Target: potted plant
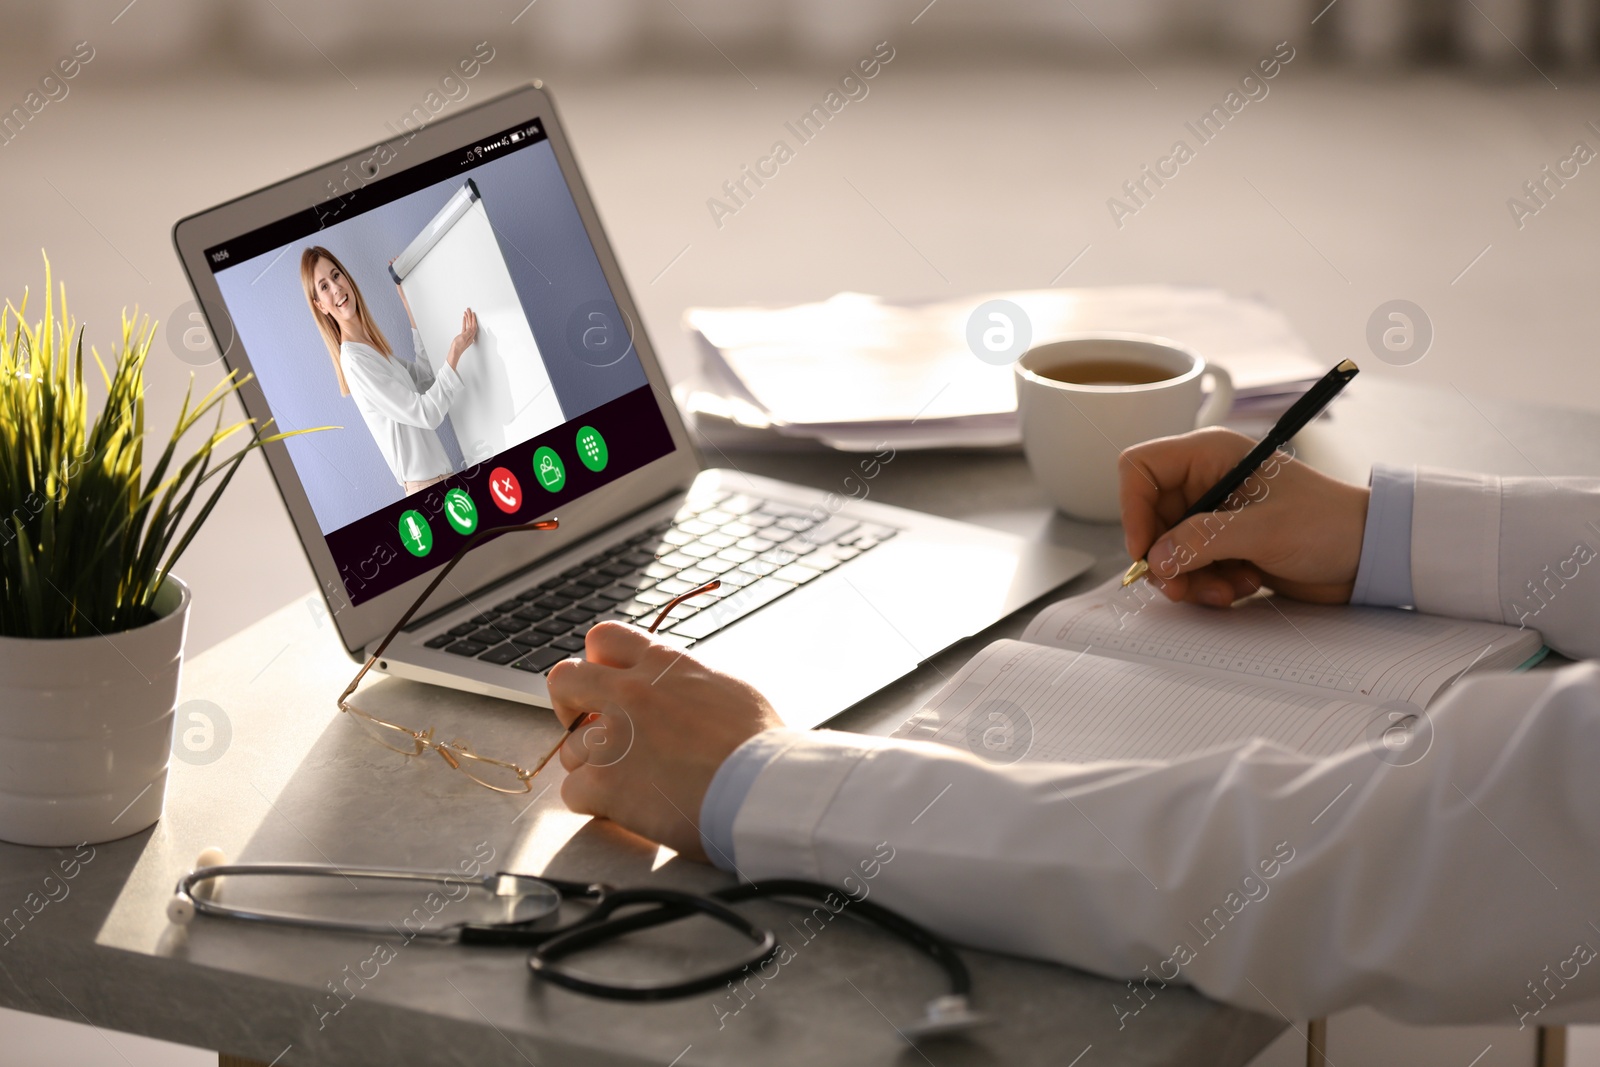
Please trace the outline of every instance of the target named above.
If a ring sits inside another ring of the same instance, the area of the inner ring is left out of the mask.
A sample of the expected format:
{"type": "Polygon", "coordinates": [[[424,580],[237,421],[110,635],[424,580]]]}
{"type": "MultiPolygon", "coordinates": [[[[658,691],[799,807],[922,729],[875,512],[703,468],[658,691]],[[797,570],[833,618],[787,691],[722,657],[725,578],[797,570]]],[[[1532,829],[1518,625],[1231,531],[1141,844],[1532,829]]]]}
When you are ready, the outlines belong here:
{"type": "Polygon", "coordinates": [[[151,466],[145,466],[144,370],[156,324],[123,313],[120,343],[110,369],[91,346],[106,395],[92,422],[82,332],[68,312],[63,285],[58,306],[52,302],[50,266],[46,257],[43,319],[29,325],[26,290],[20,305],[0,309],[0,841],[59,846],[115,840],[146,828],[160,818],[190,598],[190,589],[171,572],[251,449],[290,434],[263,435],[251,420],[223,426],[223,401],[244,382],[231,373],[195,403],[192,381],[176,424],[151,466]],[[219,446],[244,431],[251,439],[231,456],[219,457],[219,446]],[[193,429],[196,440],[181,459],[180,443],[193,429]]]}

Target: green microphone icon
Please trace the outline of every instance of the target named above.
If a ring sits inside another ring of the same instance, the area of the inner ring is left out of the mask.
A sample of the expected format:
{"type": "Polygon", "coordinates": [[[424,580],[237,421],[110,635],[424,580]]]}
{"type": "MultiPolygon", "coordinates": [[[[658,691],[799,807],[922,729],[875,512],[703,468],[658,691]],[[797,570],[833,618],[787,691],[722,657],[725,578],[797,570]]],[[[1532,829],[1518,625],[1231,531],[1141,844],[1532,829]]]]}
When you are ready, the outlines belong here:
{"type": "Polygon", "coordinates": [[[433,540],[431,529],[425,517],[419,512],[413,509],[405,512],[401,515],[398,524],[398,531],[403,545],[413,556],[424,557],[431,551],[433,540]]]}

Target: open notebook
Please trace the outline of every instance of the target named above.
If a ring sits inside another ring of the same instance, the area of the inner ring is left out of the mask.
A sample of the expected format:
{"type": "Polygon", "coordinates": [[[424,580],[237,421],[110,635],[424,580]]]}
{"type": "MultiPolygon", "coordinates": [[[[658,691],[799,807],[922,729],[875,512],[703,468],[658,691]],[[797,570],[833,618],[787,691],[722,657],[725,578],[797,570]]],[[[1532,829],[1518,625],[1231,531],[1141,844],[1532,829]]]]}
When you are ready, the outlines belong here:
{"type": "Polygon", "coordinates": [[[1223,610],[1169,602],[1145,586],[1122,590],[1116,581],[1046,608],[1018,639],[996,641],[971,660],[895,736],[948,743],[1000,763],[1022,759],[1068,761],[1171,757],[1253,737],[1267,738],[1316,757],[1329,755],[1383,734],[1397,701],[1425,707],[1464,672],[1514,669],[1537,660],[1543,640],[1536,631],[1381,608],[1314,606],[1260,595],[1223,610]]]}

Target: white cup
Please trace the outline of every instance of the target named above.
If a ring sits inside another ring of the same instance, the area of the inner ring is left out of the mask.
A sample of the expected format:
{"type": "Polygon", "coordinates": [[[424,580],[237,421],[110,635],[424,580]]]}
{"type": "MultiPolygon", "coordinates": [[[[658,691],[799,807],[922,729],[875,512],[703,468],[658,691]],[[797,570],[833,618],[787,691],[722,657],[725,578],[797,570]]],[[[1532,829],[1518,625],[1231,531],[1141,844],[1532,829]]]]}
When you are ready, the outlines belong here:
{"type": "Polygon", "coordinates": [[[1196,352],[1166,339],[1132,334],[1094,333],[1031,347],[1014,365],[1024,451],[1034,476],[1062,511],[1083,521],[1115,521],[1120,518],[1118,456],[1129,446],[1220,422],[1230,409],[1235,391],[1226,369],[1208,365],[1196,352]],[[1170,371],[1170,377],[1141,384],[1067,382],[1043,374],[1080,363],[1130,363],[1170,371]],[[1210,378],[1209,395],[1203,383],[1210,378]]]}

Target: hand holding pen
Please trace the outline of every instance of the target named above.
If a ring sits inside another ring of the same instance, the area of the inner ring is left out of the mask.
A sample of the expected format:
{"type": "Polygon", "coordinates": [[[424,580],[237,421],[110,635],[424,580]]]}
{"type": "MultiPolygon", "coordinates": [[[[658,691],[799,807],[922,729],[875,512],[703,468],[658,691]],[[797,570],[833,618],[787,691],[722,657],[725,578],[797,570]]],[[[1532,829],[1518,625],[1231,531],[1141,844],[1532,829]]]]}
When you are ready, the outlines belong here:
{"type": "Polygon", "coordinates": [[[1134,581],[1148,570],[1151,581],[1170,599],[1221,606],[1251,593],[1263,584],[1296,599],[1325,603],[1348,602],[1360,557],[1369,490],[1335,480],[1278,451],[1355,375],[1355,364],[1344,362],[1309,391],[1259,443],[1229,430],[1213,429],[1148,442],[1126,450],[1121,461],[1121,507],[1128,553],[1137,563],[1128,571],[1134,581]],[[1236,493],[1235,506],[1218,511],[1236,493]]]}

